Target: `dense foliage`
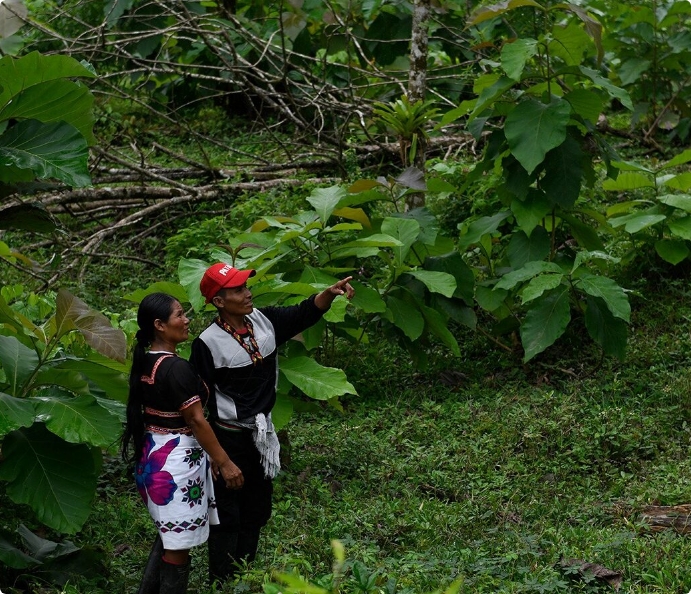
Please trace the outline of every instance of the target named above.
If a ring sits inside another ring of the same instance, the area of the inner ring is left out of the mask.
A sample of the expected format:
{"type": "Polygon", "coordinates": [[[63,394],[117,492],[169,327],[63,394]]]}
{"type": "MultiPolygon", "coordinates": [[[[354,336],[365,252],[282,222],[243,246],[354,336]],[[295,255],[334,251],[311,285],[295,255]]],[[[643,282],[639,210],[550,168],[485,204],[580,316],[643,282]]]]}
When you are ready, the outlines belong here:
{"type": "MultiPolygon", "coordinates": [[[[252,285],[256,306],[293,302],[332,284],[336,278],[354,275],[355,300],[339,300],[319,324],[282,352],[276,424],[285,426],[295,409],[318,410],[313,401],[326,401],[341,410],[378,381],[347,368],[361,353],[396,352],[396,360],[380,357],[383,366],[410,360],[420,373],[474,357],[492,367],[485,350],[500,348],[506,367],[519,368],[519,362],[565,368],[557,358],[575,342],[594,360],[597,353],[626,361],[632,303],[633,271],[647,267],[674,277],[691,259],[691,151],[682,149],[690,137],[691,2],[532,1],[437,3],[426,25],[429,28],[428,101],[412,101],[403,91],[410,64],[419,56],[408,56],[413,5],[405,2],[0,2],[0,262],[18,282],[0,290],[0,478],[13,504],[28,504],[41,523],[59,535],[81,530],[91,509],[105,451],[117,440],[125,391],[128,315],[104,315],[74,293],[92,291],[98,301],[106,290],[82,283],[96,257],[127,258],[160,267],[158,278],[177,279],[149,283],[153,270],[121,279],[117,298],[136,304],[150,290],[169,290],[203,320],[205,308],[197,283],[206,265],[219,259],[259,271],[252,285]],[[330,180],[293,179],[294,196],[276,199],[264,187],[245,180],[277,166],[328,168],[330,180]],[[228,113],[245,113],[258,140],[252,152],[237,145],[238,131],[222,122],[228,113]],[[183,213],[185,222],[172,235],[160,213],[183,213]],[[142,237],[167,250],[163,263],[150,257],[142,237]],[[469,349],[471,330],[487,339],[481,356],[469,349]],[[97,249],[131,228],[137,233],[102,253],[97,249]],[[160,156],[191,167],[167,167],[160,156]],[[221,209],[205,217],[196,208],[221,209]]],[[[545,455],[536,440],[548,439],[548,454],[609,485],[652,455],[644,440],[653,424],[603,406],[618,422],[572,443],[555,429],[559,423],[539,414],[529,397],[526,405],[534,422],[554,424],[511,436],[505,427],[507,443],[519,442],[499,468],[512,468],[504,480],[524,471],[523,449],[545,455]]],[[[500,569],[518,558],[459,554],[455,575],[465,576],[448,591],[567,591],[565,578],[542,566],[542,576],[522,581],[500,569]]],[[[0,561],[15,570],[44,568],[78,550],[72,544],[42,540],[24,526],[21,551],[12,535],[0,534],[0,561]]],[[[335,571],[311,591],[400,591],[361,564],[347,564],[338,545],[335,571]]],[[[479,455],[484,435],[500,428],[482,423],[466,436],[479,455]]],[[[423,484],[449,499],[447,468],[423,484]]],[[[305,591],[303,577],[283,575],[284,591],[305,591]]],[[[528,533],[521,556],[544,554],[528,533]]],[[[111,271],[95,276],[105,286],[119,276],[111,271]]],[[[389,438],[396,449],[406,441],[398,433],[389,438]]],[[[436,455],[455,461],[461,449],[436,455]]]]}

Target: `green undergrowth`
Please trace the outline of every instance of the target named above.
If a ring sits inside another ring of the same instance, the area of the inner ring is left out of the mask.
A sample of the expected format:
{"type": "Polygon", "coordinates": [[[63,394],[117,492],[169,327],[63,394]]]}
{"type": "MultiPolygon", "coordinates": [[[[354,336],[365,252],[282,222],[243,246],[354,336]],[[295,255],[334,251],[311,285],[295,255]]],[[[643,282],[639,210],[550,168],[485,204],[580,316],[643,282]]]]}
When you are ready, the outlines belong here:
{"type": "MultiPolygon", "coordinates": [[[[604,582],[561,567],[569,558],[597,564],[622,574],[621,593],[686,592],[691,586],[687,570],[691,547],[688,537],[671,532],[651,533],[641,521],[641,510],[649,504],[672,505],[691,502],[691,465],[688,454],[691,437],[691,342],[687,323],[691,310],[683,281],[639,278],[638,285],[649,296],[636,304],[627,361],[602,360],[594,349],[566,339],[554,353],[523,366],[512,355],[491,349],[485,339],[469,334],[463,338],[463,357],[457,360],[437,351],[427,371],[414,370],[403,350],[378,344],[340,355],[360,396],[344,398],[342,412],[328,406],[296,416],[289,427],[288,465],[276,481],[274,514],[262,537],[258,559],[236,582],[212,589],[207,584],[204,546],[194,551],[190,592],[276,592],[277,573],[295,572],[332,592],[332,539],[342,542],[347,559],[338,592],[431,592],[462,579],[461,593],[613,592],[604,582]]],[[[106,573],[102,580],[72,580],[62,591],[69,593],[134,593],[154,535],[151,521],[121,463],[115,457],[105,466],[95,510],[85,529],[72,540],[77,544],[94,546],[103,553],[106,573]]],[[[5,516],[4,528],[11,528],[10,516],[5,516]]]]}

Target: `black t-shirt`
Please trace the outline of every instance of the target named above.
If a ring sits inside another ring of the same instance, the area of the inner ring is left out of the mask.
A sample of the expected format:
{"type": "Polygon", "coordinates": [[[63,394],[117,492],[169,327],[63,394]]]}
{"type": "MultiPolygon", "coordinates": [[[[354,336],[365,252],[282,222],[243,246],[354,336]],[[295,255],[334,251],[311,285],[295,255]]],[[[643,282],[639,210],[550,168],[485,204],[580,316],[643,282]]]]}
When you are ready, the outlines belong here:
{"type": "Polygon", "coordinates": [[[144,405],[144,423],[153,429],[172,430],[187,430],[187,425],[180,411],[199,401],[205,407],[208,400],[209,394],[207,386],[195,372],[189,362],[172,354],[156,353],[147,353],[145,372],[141,377],[142,401],[144,405]]]}

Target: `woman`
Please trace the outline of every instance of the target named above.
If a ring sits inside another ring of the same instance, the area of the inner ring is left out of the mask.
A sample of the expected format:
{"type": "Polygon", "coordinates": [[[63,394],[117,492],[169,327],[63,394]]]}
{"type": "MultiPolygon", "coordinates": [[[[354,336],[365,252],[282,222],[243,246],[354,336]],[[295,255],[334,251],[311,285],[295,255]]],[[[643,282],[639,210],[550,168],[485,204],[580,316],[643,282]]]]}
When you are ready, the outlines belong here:
{"type": "Polygon", "coordinates": [[[218,523],[212,477],[221,474],[226,488],[239,489],[243,485],[244,477],[219,444],[203,412],[209,393],[207,386],[196,374],[190,364],[176,355],[176,347],[188,338],[188,320],[180,303],[172,296],[162,293],[154,293],[145,297],[139,306],[137,318],[138,326],[130,376],[130,389],[127,407],[127,420],[122,440],[122,457],[135,465],[135,478],[138,490],[147,506],[159,533],[151,552],[138,594],[181,594],[186,592],[190,569],[189,549],[208,540],[209,524],[218,523]]]}

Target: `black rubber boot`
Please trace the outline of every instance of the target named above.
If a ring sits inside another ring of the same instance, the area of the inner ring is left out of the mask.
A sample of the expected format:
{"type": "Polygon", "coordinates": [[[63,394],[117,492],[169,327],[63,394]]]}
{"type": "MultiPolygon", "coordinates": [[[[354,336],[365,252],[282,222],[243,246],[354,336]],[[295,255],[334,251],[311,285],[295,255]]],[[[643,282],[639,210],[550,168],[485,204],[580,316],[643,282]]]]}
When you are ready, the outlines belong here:
{"type": "Polygon", "coordinates": [[[160,579],[159,594],[185,594],[187,590],[191,565],[189,561],[183,565],[172,564],[162,560],[160,566],[160,579]]]}
{"type": "Polygon", "coordinates": [[[237,573],[236,558],[238,535],[236,532],[223,531],[213,526],[211,526],[208,542],[209,562],[209,579],[211,585],[215,581],[224,582],[229,580],[237,573]]]}
{"type": "Polygon", "coordinates": [[[159,594],[160,576],[160,566],[162,562],[163,548],[162,541],[159,534],[153,543],[137,594],[159,594]]]}

